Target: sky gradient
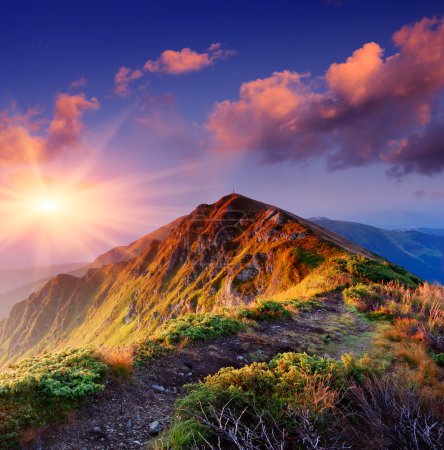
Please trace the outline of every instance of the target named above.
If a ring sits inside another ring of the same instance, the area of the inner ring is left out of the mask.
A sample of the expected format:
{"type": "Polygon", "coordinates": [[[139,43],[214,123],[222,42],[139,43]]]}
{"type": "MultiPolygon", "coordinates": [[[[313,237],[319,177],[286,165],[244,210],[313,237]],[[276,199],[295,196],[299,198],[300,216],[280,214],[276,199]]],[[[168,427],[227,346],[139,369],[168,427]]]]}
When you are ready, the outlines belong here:
{"type": "Polygon", "coordinates": [[[129,2],[17,2],[4,7],[0,20],[0,211],[2,215],[0,263],[34,264],[36,259],[45,263],[87,260],[113,245],[126,243],[194,208],[198,203],[211,202],[233,191],[279,206],[305,217],[318,216],[359,221],[387,227],[444,227],[444,128],[443,105],[444,73],[444,5],[438,0],[399,2],[349,0],[297,2],[284,0],[243,1],[129,2]],[[46,195],[63,196],[71,205],[62,218],[28,212],[46,195]]]}

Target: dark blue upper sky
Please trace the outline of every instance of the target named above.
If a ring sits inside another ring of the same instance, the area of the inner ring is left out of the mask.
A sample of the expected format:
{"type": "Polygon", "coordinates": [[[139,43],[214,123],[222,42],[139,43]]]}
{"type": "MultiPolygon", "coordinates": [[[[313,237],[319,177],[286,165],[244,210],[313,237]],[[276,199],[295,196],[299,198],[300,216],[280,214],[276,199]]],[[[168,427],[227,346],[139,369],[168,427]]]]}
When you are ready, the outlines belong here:
{"type": "Polygon", "coordinates": [[[16,1],[3,5],[0,17],[0,114],[0,180],[6,186],[12,174],[26,169],[28,162],[12,155],[25,134],[26,150],[17,148],[17,154],[36,150],[33,163],[44,176],[66,176],[83,164],[97,181],[123,176],[149,179],[150,187],[137,203],[159,211],[147,221],[134,220],[134,227],[109,239],[114,242],[127,240],[204,202],[210,202],[232,190],[281,206],[304,216],[322,215],[395,226],[387,211],[404,211],[395,217],[409,217],[408,224],[444,226],[443,149],[433,147],[442,130],[442,84],[437,80],[422,82],[440,76],[441,27],[444,5],[440,0],[404,1],[329,0],[119,1],[16,1]],[[173,74],[162,69],[143,69],[148,59],[159,65],[163,51],[186,49],[211,59],[199,68],[173,74]],[[346,71],[323,78],[334,63],[342,63],[369,42],[377,43],[363,48],[358,67],[352,62],[353,75],[346,71]],[[129,95],[116,95],[114,77],[123,65],[134,79],[124,82],[129,95]],[[392,34],[409,25],[413,38],[402,36],[396,47],[392,34]],[[207,48],[213,43],[221,43],[221,54],[207,48]],[[425,17],[439,19],[423,26],[418,22],[425,17]],[[73,88],[69,85],[82,77],[88,81],[73,88]],[[223,141],[221,152],[211,139],[223,141]],[[247,84],[240,95],[241,84],[256,80],[258,84],[247,84]],[[300,85],[296,77],[309,72],[300,85]],[[399,78],[400,91],[385,101],[397,88],[399,78]],[[431,63],[427,49],[436,54],[431,63]],[[383,59],[400,52],[399,58],[383,59]]]}
{"type": "Polygon", "coordinates": [[[3,6],[0,18],[0,90],[2,105],[9,101],[11,96],[24,106],[45,103],[59,91],[64,90],[72,80],[82,74],[89,80],[95,95],[104,95],[111,89],[114,72],[122,65],[133,67],[141,65],[147,58],[156,58],[164,49],[179,49],[186,47],[202,51],[212,42],[220,42],[238,51],[238,56],[217,67],[211,74],[203,73],[177,80],[156,80],[156,88],[174,91],[184,103],[194,103],[190,113],[201,117],[205,108],[215,101],[236,96],[241,82],[260,77],[268,76],[271,72],[285,69],[321,75],[333,61],[342,61],[365,42],[376,41],[390,52],[392,48],[391,35],[397,29],[424,16],[442,15],[444,6],[441,0],[391,1],[345,0],[338,7],[335,1],[312,0],[308,1],[274,0],[152,1],[87,1],[79,0],[75,2],[45,1],[15,1],[3,6]]]}

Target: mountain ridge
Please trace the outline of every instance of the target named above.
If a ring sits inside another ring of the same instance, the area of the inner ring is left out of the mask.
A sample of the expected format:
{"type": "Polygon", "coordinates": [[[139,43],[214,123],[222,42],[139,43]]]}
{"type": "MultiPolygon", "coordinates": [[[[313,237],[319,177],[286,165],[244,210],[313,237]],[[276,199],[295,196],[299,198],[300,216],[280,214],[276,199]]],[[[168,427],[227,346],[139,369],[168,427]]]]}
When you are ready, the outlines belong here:
{"type": "Polygon", "coordinates": [[[183,312],[201,312],[248,303],[258,296],[277,294],[302,281],[323,259],[352,253],[373,259],[372,253],[321,227],[282,209],[236,194],[231,194],[210,205],[201,204],[189,214],[173,222],[173,227],[164,241],[156,239],[145,240],[147,247],[137,256],[132,259],[89,269],[85,276],[78,278],[71,275],[58,275],[24,301],[14,306],[9,317],[0,323],[0,362],[4,363],[19,356],[60,348],[72,344],[121,344],[137,338],[153,330],[166,319],[183,312]]]}
{"type": "Polygon", "coordinates": [[[368,249],[416,274],[422,278],[431,282],[439,282],[444,283],[444,236],[434,235],[414,230],[388,230],[356,222],[335,220],[322,217],[315,217],[310,220],[343,236],[361,246],[368,249]]]}

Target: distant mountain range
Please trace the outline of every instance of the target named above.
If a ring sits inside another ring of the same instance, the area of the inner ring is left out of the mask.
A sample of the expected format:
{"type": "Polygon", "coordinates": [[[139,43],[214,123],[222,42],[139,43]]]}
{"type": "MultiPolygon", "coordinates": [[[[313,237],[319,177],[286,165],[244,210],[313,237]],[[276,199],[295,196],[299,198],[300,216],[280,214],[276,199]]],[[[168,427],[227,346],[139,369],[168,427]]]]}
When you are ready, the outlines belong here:
{"type": "Polygon", "coordinates": [[[444,236],[444,228],[415,228],[412,230],[417,231],[423,233],[430,234],[438,236],[444,236]]]}
{"type": "Polygon", "coordinates": [[[6,317],[13,305],[17,302],[24,299],[37,289],[41,287],[53,276],[60,273],[70,273],[74,271],[78,273],[82,273],[82,268],[87,263],[73,263],[71,264],[61,264],[44,267],[35,267],[8,269],[0,269],[0,320],[6,317]]]}
{"type": "Polygon", "coordinates": [[[0,320],[6,317],[14,304],[27,298],[30,294],[39,289],[54,276],[60,274],[67,274],[79,277],[84,276],[89,269],[101,267],[105,265],[129,260],[138,256],[148,247],[153,240],[157,240],[162,241],[167,237],[171,230],[180,219],[169,224],[165,225],[128,245],[115,247],[99,256],[91,263],[62,264],[39,268],[9,269],[0,270],[0,320]]]}
{"type": "Polygon", "coordinates": [[[310,218],[310,220],[381,256],[401,266],[428,281],[444,283],[444,229],[421,228],[410,230],[394,231],[354,222],[334,220],[323,217],[310,218]]]}

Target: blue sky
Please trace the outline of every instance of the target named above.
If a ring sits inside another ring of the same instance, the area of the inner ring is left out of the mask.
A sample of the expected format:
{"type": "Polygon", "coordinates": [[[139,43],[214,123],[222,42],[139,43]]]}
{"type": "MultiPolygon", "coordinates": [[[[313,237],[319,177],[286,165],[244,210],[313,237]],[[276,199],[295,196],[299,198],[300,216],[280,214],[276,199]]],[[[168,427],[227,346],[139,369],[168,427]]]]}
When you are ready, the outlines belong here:
{"type": "MultiPolygon", "coordinates": [[[[237,142],[234,149],[226,149],[227,145],[210,145],[211,133],[230,123],[230,114],[240,114],[240,86],[253,80],[276,81],[272,73],[311,73],[310,81],[304,81],[304,101],[311,108],[305,89],[310,89],[310,95],[321,92],[329,102],[332,94],[350,98],[351,86],[325,86],[324,76],[334,63],[343,63],[366,43],[375,42],[384,51],[383,58],[395,54],[401,47],[393,45],[393,33],[426,17],[440,19],[444,12],[443,3],[437,0],[399,2],[350,0],[336,1],[293,1],[287,0],[154,2],[128,1],[16,2],[3,7],[0,19],[0,110],[9,117],[2,126],[20,125],[44,151],[32,160],[41,174],[65,177],[80,166],[88,166],[88,181],[103,182],[125,176],[144,186],[134,195],[132,212],[116,210],[116,214],[130,215],[127,226],[110,232],[107,240],[91,244],[89,252],[75,254],[74,259],[87,258],[112,244],[126,242],[204,202],[211,202],[232,190],[285,208],[305,217],[318,216],[369,222],[390,225],[389,214],[407,210],[415,225],[444,227],[444,186],[439,153],[434,148],[435,165],[421,153],[414,161],[415,147],[405,159],[397,154],[378,158],[378,148],[356,165],[350,152],[350,139],[336,141],[340,128],[323,138],[322,146],[332,142],[332,152],[315,147],[303,148],[286,134],[284,141],[272,130],[251,144],[242,130],[222,130],[233,134],[229,143],[237,142]],[[173,73],[163,66],[162,53],[168,50],[179,52],[184,48],[209,59],[179,73],[173,73]],[[135,79],[127,83],[128,92],[119,96],[115,90],[115,75],[122,66],[128,69],[135,79]],[[80,101],[74,105],[75,124],[68,122],[62,104],[57,103],[63,93],[80,101]],[[229,101],[227,113],[219,111],[214,128],[208,129],[209,118],[224,100],[229,101]],[[52,137],[57,111],[68,131],[52,137]],[[326,167],[336,159],[343,161],[341,169],[332,171],[326,167]],[[385,173],[395,166],[402,176],[390,177],[385,173]],[[143,68],[148,59],[153,62],[153,69],[143,68]],[[215,51],[208,49],[213,43],[221,45],[215,51]],[[85,80],[72,87],[72,81],[85,80]]],[[[440,128],[442,112],[442,88],[435,83],[433,93],[423,90],[412,96],[416,103],[381,109],[388,122],[398,120],[398,111],[419,107],[418,98],[422,95],[431,106],[430,124],[440,128]]],[[[11,174],[28,169],[29,161],[10,162],[5,155],[0,170],[0,178],[6,186],[11,174]]],[[[409,124],[407,117],[401,127],[388,129],[381,142],[414,140],[415,136],[404,135],[409,124]]],[[[20,248],[18,235],[13,244],[0,251],[0,258],[12,259],[20,248]]],[[[274,126],[277,122],[252,119],[252,130],[274,126]]],[[[65,261],[70,257],[57,249],[48,257],[65,261]]],[[[259,112],[251,109],[238,118],[248,121],[259,112]]],[[[423,34],[430,33],[441,25],[433,24],[423,34]]],[[[4,151],[0,137],[0,158],[4,151]]]]}

